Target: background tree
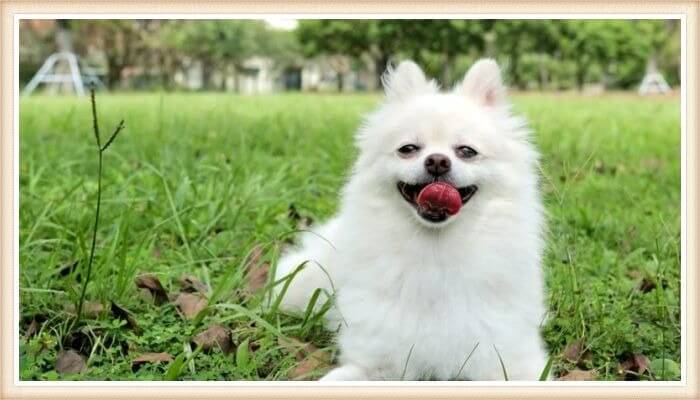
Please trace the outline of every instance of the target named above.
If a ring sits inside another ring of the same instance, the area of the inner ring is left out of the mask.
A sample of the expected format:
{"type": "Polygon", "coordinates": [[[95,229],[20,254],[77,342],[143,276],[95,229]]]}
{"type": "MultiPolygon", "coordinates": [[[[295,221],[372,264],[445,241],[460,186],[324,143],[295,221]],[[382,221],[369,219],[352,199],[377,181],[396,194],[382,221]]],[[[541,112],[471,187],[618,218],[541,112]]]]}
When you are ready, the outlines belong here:
{"type": "Polygon", "coordinates": [[[343,90],[345,77],[349,71],[350,63],[350,58],[358,58],[369,48],[369,29],[370,25],[369,21],[353,20],[304,20],[299,23],[297,33],[303,54],[308,57],[325,56],[336,75],[338,92],[343,90]]]}
{"type": "MultiPolygon", "coordinates": [[[[581,88],[588,83],[602,83],[606,88],[629,89],[639,84],[647,69],[656,66],[671,85],[678,85],[680,77],[680,23],[676,20],[301,20],[295,31],[278,31],[259,20],[73,20],[69,23],[75,52],[105,72],[106,82],[110,87],[137,88],[155,87],[174,88],[176,74],[198,65],[201,69],[204,90],[223,89],[228,77],[238,77],[251,57],[260,56],[272,61],[276,68],[299,68],[315,57],[322,57],[334,71],[337,90],[344,90],[348,73],[353,70],[374,73],[374,88],[380,88],[381,77],[389,63],[411,58],[419,62],[430,76],[437,76],[444,86],[453,85],[476,58],[486,56],[497,58],[504,67],[505,79],[514,87],[524,89],[558,89],[581,88]]],[[[55,20],[21,21],[20,29],[20,80],[25,83],[56,48],[54,37],[57,28],[55,20]]]]}

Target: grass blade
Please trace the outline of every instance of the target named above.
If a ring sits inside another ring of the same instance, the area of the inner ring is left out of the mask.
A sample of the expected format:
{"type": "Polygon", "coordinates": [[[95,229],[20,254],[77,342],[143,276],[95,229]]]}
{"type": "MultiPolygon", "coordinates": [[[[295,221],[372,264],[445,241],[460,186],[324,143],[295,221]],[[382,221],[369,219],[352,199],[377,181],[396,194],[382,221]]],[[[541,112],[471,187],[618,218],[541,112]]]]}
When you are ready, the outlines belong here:
{"type": "Polygon", "coordinates": [[[506,381],[508,381],[508,375],[502,358],[499,351],[498,350],[495,345],[493,347],[497,354],[502,370],[505,382],[506,381]]]}
{"type": "Polygon", "coordinates": [[[554,357],[555,356],[551,355],[548,360],[539,378],[539,381],[547,381],[550,375],[550,371],[553,363],[554,357]]]}

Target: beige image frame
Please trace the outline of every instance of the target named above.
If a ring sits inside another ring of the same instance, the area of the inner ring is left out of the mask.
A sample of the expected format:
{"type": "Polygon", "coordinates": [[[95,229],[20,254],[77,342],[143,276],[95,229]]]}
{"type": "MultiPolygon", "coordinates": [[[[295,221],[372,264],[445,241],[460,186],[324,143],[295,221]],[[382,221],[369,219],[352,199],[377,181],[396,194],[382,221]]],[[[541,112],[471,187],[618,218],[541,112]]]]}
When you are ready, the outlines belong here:
{"type": "Polygon", "coordinates": [[[224,2],[220,1],[59,1],[0,0],[0,15],[2,70],[0,77],[2,128],[0,136],[0,182],[2,189],[0,213],[0,285],[1,328],[0,333],[0,399],[44,399],[147,398],[156,399],[195,398],[448,398],[654,398],[698,398],[698,295],[697,248],[698,204],[697,200],[698,98],[700,91],[698,72],[700,1],[634,1],[546,1],[460,1],[450,0],[422,1],[376,1],[366,0],[344,1],[285,1],[281,0],[224,2]],[[18,202],[17,188],[18,127],[16,119],[15,22],[17,15],[60,14],[162,14],[302,14],[306,15],[339,14],[409,14],[415,17],[421,14],[609,14],[672,14],[681,15],[685,22],[681,97],[683,106],[681,126],[684,131],[682,154],[685,164],[683,185],[684,207],[681,220],[683,249],[682,314],[685,324],[683,347],[683,380],[677,384],[669,383],[645,384],[641,382],[548,382],[527,384],[514,382],[457,384],[440,382],[372,384],[321,384],[314,382],[201,383],[197,382],[157,383],[45,382],[17,384],[17,378],[14,342],[17,326],[14,282],[18,271],[16,246],[18,202]]]}

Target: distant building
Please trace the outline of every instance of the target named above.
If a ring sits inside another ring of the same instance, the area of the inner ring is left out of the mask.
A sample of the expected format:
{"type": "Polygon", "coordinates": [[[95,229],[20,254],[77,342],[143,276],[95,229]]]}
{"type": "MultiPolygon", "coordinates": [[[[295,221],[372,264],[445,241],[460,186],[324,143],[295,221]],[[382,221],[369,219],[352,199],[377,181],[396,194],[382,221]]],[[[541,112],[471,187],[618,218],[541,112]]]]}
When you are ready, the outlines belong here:
{"type": "MultiPolygon", "coordinates": [[[[376,76],[371,65],[351,60],[344,56],[317,57],[310,59],[299,58],[295,61],[281,63],[269,57],[254,56],[244,61],[238,68],[230,67],[224,70],[206,70],[201,61],[183,56],[169,59],[166,63],[162,55],[147,48],[139,48],[135,51],[141,52],[138,59],[133,59],[127,64],[119,64],[112,70],[109,64],[110,60],[103,48],[105,44],[99,40],[84,40],[77,43],[74,51],[81,64],[81,70],[88,71],[93,81],[109,82],[111,88],[119,90],[135,90],[151,89],[163,86],[174,89],[197,90],[222,90],[247,94],[259,94],[287,91],[337,92],[341,86],[345,92],[377,89],[376,76]],[[338,71],[342,71],[341,80],[338,71]]],[[[21,26],[22,32],[20,44],[22,82],[29,82],[48,55],[56,52],[54,41],[45,39],[57,34],[57,20],[24,20],[21,26]]],[[[296,25],[296,19],[267,19],[267,23],[275,29],[293,29],[296,25]]],[[[159,21],[138,20],[138,29],[157,29],[159,21]]],[[[92,37],[84,32],[84,36],[92,37]]]]}
{"type": "MultiPolygon", "coordinates": [[[[323,58],[311,59],[285,65],[277,65],[272,59],[264,57],[252,57],[244,62],[242,66],[234,71],[220,72],[215,73],[212,78],[216,87],[220,87],[227,91],[236,92],[244,94],[262,94],[283,91],[301,91],[328,92],[337,91],[338,85],[338,75],[323,58]]],[[[350,71],[343,75],[343,92],[371,90],[375,88],[374,72],[368,68],[358,71],[350,71]]],[[[190,90],[199,90],[204,87],[202,66],[200,62],[195,62],[175,73],[175,85],[190,90]]]]}

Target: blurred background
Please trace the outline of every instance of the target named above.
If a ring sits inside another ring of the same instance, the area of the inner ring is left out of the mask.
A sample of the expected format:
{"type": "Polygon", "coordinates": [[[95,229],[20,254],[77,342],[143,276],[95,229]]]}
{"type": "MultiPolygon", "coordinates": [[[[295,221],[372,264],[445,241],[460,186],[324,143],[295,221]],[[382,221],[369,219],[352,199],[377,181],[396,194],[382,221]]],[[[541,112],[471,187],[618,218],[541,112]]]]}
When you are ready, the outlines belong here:
{"type": "Polygon", "coordinates": [[[20,84],[25,94],[35,91],[84,93],[86,84],[93,82],[102,89],[113,91],[227,91],[247,94],[295,91],[349,92],[378,90],[382,73],[388,64],[412,58],[446,87],[460,79],[473,61],[484,56],[496,58],[503,66],[507,81],[513,90],[559,91],[570,90],[594,93],[610,90],[635,90],[644,93],[664,93],[679,85],[680,67],[680,24],[678,20],[305,20],[283,19],[249,20],[21,20],[20,27],[20,84]]]}
{"type": "Polygon", "coordinates": [[[411,58],[448,88],[461,78],[476,58],[493,57],[501,63],[517,115],[525,117],[541,156],[538,170],[548,226],[544,264],[548,312],[541,329],[552,359],[552,375],[563,380],[678,380],[681,376],[681,103],[679,93],[681,26],[673,20],[265,20],[25,20],[20,23],[19,179],[20,191],[20,377],[24,380],[277,380],[313,378],[323,373],[337,352],[320,312],[303,320],[280,314],[254,291],[270,291],[267,274],[293,233],[331,216],[358,151],[353,138],[363,119],[381,100],[380,79],[388,64],[411,58]],[[204,319],[188,319],[177,300],[157,307],[150,293],[133,283],[140,276],[154,276],[168,299],[186,296],[208,306],[204,319]],[[125,128],[105,155],[104,183],[93,132],[91,102],[84,96],[93,82],[100,91],[96,100],[103,136],[125,120],[125,128]],[[233,354],[213,348],[199,353],[192,340],[216,327],[226,330],[233,354]],[[204,287],[206,302],[180,284],[191,276],[204,287]],[[317,348],[303,358],[282,346],[282,339],[299,341],[298,348],[317,348]],[[90,275],[90,236],[95,231],[94,274],[90,275]],[[97,193],[104,196],[97,227],[94,212],[97,193]],[[74,325],[77,305],[85,299],[85,317],[74,325]],[[141,361],[154,354],[155,362],[141,361]]]}

